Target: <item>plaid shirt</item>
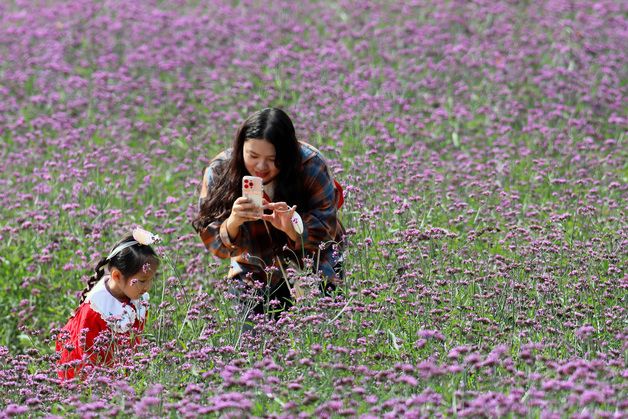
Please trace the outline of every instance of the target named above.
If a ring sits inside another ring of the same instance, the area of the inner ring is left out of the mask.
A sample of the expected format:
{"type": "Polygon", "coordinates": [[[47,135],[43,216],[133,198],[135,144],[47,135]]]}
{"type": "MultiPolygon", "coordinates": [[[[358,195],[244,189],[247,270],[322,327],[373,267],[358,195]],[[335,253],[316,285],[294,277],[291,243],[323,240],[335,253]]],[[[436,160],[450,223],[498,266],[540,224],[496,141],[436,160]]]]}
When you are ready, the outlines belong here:
{"type": "MultiPolygon", "coordinates": [[[[301,213],[304,229],[299,241],[293,242],[286,234],[261,220],[246,222],[241,226],[237,238],[231,241],[227,232],[225,218],[213,221],[200,233],[200,237],[207,248],[218,258],[231,258],[231,266],[228,276],[232,278],[238,275],[244,276],[250,273],[253,279],[266,283],[270,275],[271,283],[276,285],[283,277],[278,265],[278,260],[285,269],[288,260],[298,261],[298,266],[303,266],[303,256],[313,258],[313,271],[319,271],[326,277],[335,282],[339,279],[334,269],[342,254],[342,242],[345,231],[337,216],[337,205],[340,199],[340,193],[336,188],[332,177],[323,157],[317,149],[307,143],[299,143],[303,164],[304,188],[308,201],[309,212],[301,213]]],[[[206,184],[208,193],[211,194],[215,170],[230,160],[231,150],[226,150],[214,158],[205,172],[203,180],[206,184]]]]}

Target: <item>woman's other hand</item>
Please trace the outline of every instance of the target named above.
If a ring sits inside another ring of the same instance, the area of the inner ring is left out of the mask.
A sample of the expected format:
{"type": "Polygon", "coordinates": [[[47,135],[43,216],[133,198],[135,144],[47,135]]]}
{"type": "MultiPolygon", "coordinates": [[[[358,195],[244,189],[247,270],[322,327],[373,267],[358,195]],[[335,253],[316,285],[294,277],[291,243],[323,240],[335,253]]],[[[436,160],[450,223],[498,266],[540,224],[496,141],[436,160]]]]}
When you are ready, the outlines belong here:
{"type": "Polygon", "coordinates": [[[294,228],[292,221],[292,217],[296,209],[296,205],[291,207],[284,202],[278,202],[276,203],[266,203],[264,208],[272,211],[272,214],[263,214],[262,219],[271,223],[276,228],[282,231],[288,235],[292,241],[298,241],[298,235],[294,228]]]}

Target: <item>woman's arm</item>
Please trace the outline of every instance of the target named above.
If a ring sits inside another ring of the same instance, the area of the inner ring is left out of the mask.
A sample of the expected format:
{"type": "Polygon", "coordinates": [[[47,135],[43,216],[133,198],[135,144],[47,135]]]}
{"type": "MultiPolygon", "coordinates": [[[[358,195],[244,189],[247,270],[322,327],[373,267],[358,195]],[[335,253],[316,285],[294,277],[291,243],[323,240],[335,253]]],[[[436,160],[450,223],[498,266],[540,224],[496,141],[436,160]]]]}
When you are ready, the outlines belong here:
{"type": "Polygon", "coordinates": [[[330,176],[325,163],[320,156],[315,156],[309,160],[304,166],[305,188],[309,197],[308,200],[308,212],[302,213],[297,209],[302,218],[304,228],[300,239],[295,242],[292,247],[296,250],[300,250],[302,245],[306,251],[314,251],[318,250],[320,244],[335,239],[337,234],[337,209],[335,199],[335,192],[333,180],[330,176]]]}
{"type": "MultiPolygon", "coordinates": [[[[254,205],[247,198],[241,197],[234,202],[231,212],[228,217],[211,221],[199,234],[205,246],[216,256],[220,258],[227,258],[237,256],[243,253],[249,247],[250,239],[250,235],[248,229],[244,223],[256,219],[248,214],[253,212],[254,205]]],[[[199,206],[202,205],[203,200],[207,199],[211,193],[216,175],[216,170],[221,161],[214,161],[204,172],[199,200],[199,206]]]]}

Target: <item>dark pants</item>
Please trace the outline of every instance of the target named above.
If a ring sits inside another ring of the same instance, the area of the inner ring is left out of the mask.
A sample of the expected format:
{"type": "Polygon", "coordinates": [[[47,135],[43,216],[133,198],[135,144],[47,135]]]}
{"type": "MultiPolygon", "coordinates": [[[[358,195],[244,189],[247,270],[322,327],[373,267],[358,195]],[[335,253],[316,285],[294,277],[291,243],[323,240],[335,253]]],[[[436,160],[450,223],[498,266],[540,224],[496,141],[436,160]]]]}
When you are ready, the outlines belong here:
{"type": "MultiPolygon", "coordinates": [[[[271,285],[257,289],[254,289],[240,278],[234,278],[238,283],[229,290],[236,298],[238,317],[244,323],[243,330],[251,330],[253,325],[253,317],[260,315],[266,315],[269,319],[276,320],[282,312],[287,310],[295,304],[285,279],[274,285],[271,285]]],[[[320,284],[320,288],[324,296],[331,296],[335,294],[336,286],[330,282],[326,281],[320,284]]]]}

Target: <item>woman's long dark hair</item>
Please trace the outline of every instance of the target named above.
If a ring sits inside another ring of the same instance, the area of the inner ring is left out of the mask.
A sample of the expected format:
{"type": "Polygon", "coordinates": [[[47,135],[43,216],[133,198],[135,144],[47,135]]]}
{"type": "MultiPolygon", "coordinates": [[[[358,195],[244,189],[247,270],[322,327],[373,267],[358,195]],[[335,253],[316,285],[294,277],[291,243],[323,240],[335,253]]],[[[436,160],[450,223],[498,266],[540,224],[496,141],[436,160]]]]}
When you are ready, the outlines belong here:
{"type": "MultiPolygon", "coordinates": [[[[148,263],[159,263],[159,259],[153,248],[148,245],[135,244],[126,248],[119,252],[110,259],[102,258],[97,264],[95,268],[95,273],[90,277],[86,286],[82,293],[80,302],[82,303],[85,299],[87,294],[93,287],[103,276],[105,272],[104,267],[107,266],[110,272],[112,268],[116,268],[121,272],[123,276],[127,278],[136,274],[148,263]]],[[[119,242],[114,245],[111,251],[121,244],[134,240],[133,235],[128,235],[119,242]]]]}
{"type": "Polygon", "coordinates": [[[253,114],[242,124],[237,133],[232,146],[231,157],[220,167],[216,167],[214,173],[214,181],[206,199],[201,203],[200,212],[192,224],[196,231],[200,231],[213,221],[225,219],[228,217],[234,202],[241,194],[241,181],[243,176],[248,175],[244,164],[243,147],[245,142],[250,139],[264,139],[273,144],[276,152],[275,163],[279,171],[275,184],[274,202],[284,201],[291,205],[297,205],[297,211],[306,211],[303,190],[302,160],[300,148],[292,121],[283,110],[276,108],[265,108],[253,114]]]}

